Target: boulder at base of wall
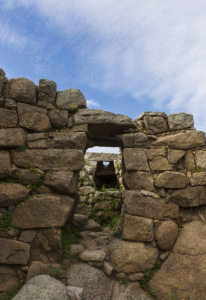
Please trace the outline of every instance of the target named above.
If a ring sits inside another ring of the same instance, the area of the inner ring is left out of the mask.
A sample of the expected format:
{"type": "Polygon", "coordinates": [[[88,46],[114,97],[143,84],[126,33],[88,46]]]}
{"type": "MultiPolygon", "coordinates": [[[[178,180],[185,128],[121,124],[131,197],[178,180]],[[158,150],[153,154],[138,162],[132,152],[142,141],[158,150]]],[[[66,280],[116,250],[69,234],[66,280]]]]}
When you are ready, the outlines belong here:
{"type": "Polygon", "coordinates": [[[18,275],[16,271],[13,267],[14,266],[4,265],[0,265],[0,294],[8,291],[11,285],[12,286],[13,286],[19,283],[20,280],[19,279],[18,275]]]}
{"type": "Polygon", "coordinates": [[[135,128],[136,127],[133,122],[132,119],[124,115],[120,114],[114,114],[110,112],[105,111],[96,109],[87,109],[83,110],[79,110],[74,116],[74,124],[76,125],[87,124],[89,125],[89,129],[92,131],[93,135],[112,135],[121,134],[123,129],[131,128],[135,128]]]}
{"type": "Polygon", "coordinates": [[[154,237],[157,245],[160,249],[165,250],[169,250],[173,245],[178,235],[178,227],[176,223],[170,220],[171,221],[165,221],[160,224],[155,232],[155,236],[154,237]]]}

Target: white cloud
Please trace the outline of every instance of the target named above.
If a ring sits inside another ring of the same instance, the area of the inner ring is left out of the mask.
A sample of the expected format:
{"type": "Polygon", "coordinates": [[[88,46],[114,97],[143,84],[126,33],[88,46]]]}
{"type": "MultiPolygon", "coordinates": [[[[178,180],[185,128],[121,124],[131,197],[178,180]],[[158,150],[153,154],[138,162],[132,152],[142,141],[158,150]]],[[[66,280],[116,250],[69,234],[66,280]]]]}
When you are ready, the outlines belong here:
{"type": "Polygon", "coordinates": [[[10,0],[7,9],[13,8],[17,5],[33,8],[45,22],[48,30],[55,32],[58,36],[62,35],[68,41],[75,51],[81,71],[78,79],[92,88],[106,90],[117,95],[122,93],[129,94],[140,102],[146,98],[151,100],[155,109],[163,110],[167,109],[171,112],[186,111],[194,114],[196,127],[205,129],[206,125],[206,82],[206,36],[205,32],[206,24],[206,0],[175,0],[171,1],[159,0],[117,0],[106,0],[102,1],[90,0],[77,0],[73,1],[57,0],[14,0],[10,0]]]}
{"type": "Polygon", "coordinates": [[[94,148],[90,148],[86,151],[88,152],[103,153],[115,153],[119,154],[119,148],[117,147],[92,147],[94,148]]]}
{"type": "Polygon", "coordinates": [[[86,100],[87,104],[87,105],[92,106],[99,106],[97,107],[101,106],[95,101],[97,100],[86,100]]]}

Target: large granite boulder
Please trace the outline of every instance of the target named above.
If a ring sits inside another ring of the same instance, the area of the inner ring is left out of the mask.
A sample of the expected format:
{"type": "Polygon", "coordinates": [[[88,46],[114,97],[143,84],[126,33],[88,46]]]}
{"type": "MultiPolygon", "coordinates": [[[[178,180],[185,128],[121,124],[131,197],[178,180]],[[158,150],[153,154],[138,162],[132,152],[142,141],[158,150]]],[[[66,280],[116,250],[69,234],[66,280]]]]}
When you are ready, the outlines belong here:
{"type": "Polygon", "coordinates": [[[204,187],[205,186],[196,186],[192,187],[189,187],[185,189],[181,190],[177,190],[171,193],[170,201],[173,203],[174,203],[181,207],[193,207],[202,205],[206,204],[206,191],[204,187]]]}
{"type": "Polygon", "coordinates": [[[146,116],[143,118],[146,129],[148,134],[158,134],[156,133],[166,132],[168,129],[167,123],[165,118],[161,116],[153,116],[155,117],[150,116],[146,116]]]}
{"type": "Polygon", "coordinates": [[[167,119],[167,115],[163,112],[155,112],[149,111],[147,112],[143,111],[139,117],[138,115],[138,120],[144,120],[142,119],[146,116],[156,117],[157,116],[165,117],[163,118],[167,119]]]}
{"type": "Polygon", "coordinates": [[[86,108],[86,101],[84,96],[80,90],[70,88],[63,91],[57,92],[57,96],[56,105],[62,109],[63,109],[67,110],[71,112],[75,109],[84,108],[86,108]]]}
{"type": "Polygon", "coordinates": [[[30,191],[31,190],[22,185],[14,183],[8,183],[6,184],[0,184],[0,207],[7,207],[15,204],[25,200],[30,191]]]}
{"type": "Polygon", "coordinates": [[[0,179],[4,179],[9,177],[11,173],[11,160],[10,153],[7,151],[1,150],[0,153],[0,167],[1,165],[0,172],[0,179]]]}
{"type": "Polygon", "coordinates": [[[55,135],[51,145],[55,148],[58,149],[76,149],[80,150],[85,151],[87,144],[87,136],[85,132],[69,132],[67,133],[59,133],[56,135],[55,135]]]}
{"type": "Polygon", "coordinates": [[[72,210],[74,204],[74,200],[67,196],[67,198],[61,198],[56,195],[46,195],[42,194],[34,197],[36,198],[27,199],[21,206],[16,208],[13,214],[12,226],[17,227],[22,229],[37,228],[58,226],[61,227],[65,224],[72,210]]]}
{"type": "Polygon", "coordinates": [[[56,268],[60,268],[60,265],[58,264],[46,264],[40,261],[32,261],[31,265],[30,266],[27,274],[26,281],[30,280],[32,278],[41,274],[46,275],[52,275],[52,269],[49,268],[49,266],[56,267],[56,268]]]}
{"type": "Polygon", "coordinates": [[[121,134],[123,129],[132,128],[136,127],[135,126],[132,120],[128,117],[124,115],[120,114],[114,114],[110,112],[105,111],[96,109],[86,109],[84,110],[79,110],[74,116],[74,125],[88,124],[89,125],[89,129],[92,131],[93,135],[110,135],[121,134]]]}
{"type": "Polygon", "coordinates": [[[59,281],[53,278],[48,275],[39,275],[27,281],[27,282],[13,299],[14,300],[24,300],[33,299],[58,300],[69,300],[69,298],[67,294],[66,287],[59,281]]]}
{"type": "Polygon", "coordinates": [[[203,172],[201,171],[206,171],[206,151],[198,150],[195,153],[195,161],[197,166],[200,166],[200,171],[203,172]]]}
{"type": "Polygon", "coordinates": [[[178,227],[176,223],[171,220],[169,221],[165,221],[160,224],[155,232],[155,236],[154,236],[157,246],[162,250],[168,250],[172,247],[175,242],[178,235],[178,227]]]}
{"type": "Polygon", "coordinates": [[[11,79],[8,81],[4,90],[4,97],[7,98],[13,99],[24,103],[28,103],[32,104],[36,102],[36,88],[35,83],[28,79],[23,77],[17,77],[19,78],[15,78],[11,79]]]}
{"type": "Polygon", "coordinates": [[[61,171],[57,172],[51,173],[48,172],[44,181],[44,185],[48,186],[49,187],[59,193],[63,194],[70,195],[74,194],[77,190],[78,182],[78,178],[77,174],[71,171],[61,171]]]}
{"type": "Polygon", "coordinates": [[[5,148],[16,148],[26,145],[27,137],[27,131],[22,128],[10,128],[8,129],[0,129],[0,147],[5,148]]]}
{"type": "Polygon", "coordinates": [[[84,165],[84,158],[82,150],[64,149],[37,149],[35,150],[27,150],[24,152],[18,152],[14,150],[11,151],[11,155],[14,162],[17,166],[25,168],[34,167],[38,168],[45,171],[53,170],[58,171],[77,171],[81,169],[84,165]]]}
{"type": "Polygon", "coordinates": [[[143,133],[139,132],[137,133],[123,134],[122,136],[122,140],[124,148],[149,148],[149,140],[147,136],[143,133]]]}
{"type": "Polygon", "coordinates": [[[192,174],[192,177],[190,179],[190,184],[191,186],[206,185],[206,172],[199,172],[201,173],[196,173],[192,174]]]}
{"type": "Polygon", "coordinates": [[[184,173],[167,171],[165,172],[160,174],[157,178],[155,182],[155,184],[158,188],[159,187],[174,189],[182,189],[186,187],[187,183],[187,179],[184,173]]]}
{"type": "Polygon", "coordinates": [[[34,133],[32,134],[28,134],[27,139],[28,147],[31,149],[47,149],[47,144],[46,137],[45,133],[34,133]]]}
{"type": "Polygon", "coordinates": [[[168,162],[164,149],[144,149],[146,155],[149,161],[149,165],[151,170],[154,171],[166,171],[173,170],[173,169],[172,165],[168,162]]]}
{"type": "Polygon", "coordinates": [[[49,117],[51,122],[53,126],[53,127],[57,128],[61,128],[67,126],[68,120],[68,112],[67,110],[63,110],[53,109],[49,111],[49,117]]]}
{"type": "Polygon", "coordinates": [[[17,112],[13,110],[8,109],[0,108],[0,126],[5,127],[16,127],[17,125],[18,119],[17,112]]]}
{"type": "Polygon", "coordinates": [[[24,128],[28,129],[32,131],[43,132],[47,131],[51,129],[51,123],[46,110],[41,108],[36,107],[26,104],[22,103],[18,103],[18,107],[19,125],[24,128]]]}
{"type": "Polygon", "coordinates": [[[123,181],[126,188],[126,189],[133,190],[147,190],[152,192],[154,188],[154,181],[151,174],[149,172],[135,171],[129,171],[131,172],[126,172],[123,176],[123,181]]]}
{"type": "Polygon", "coordinates": [[[123,150],[123,154],[126,171],[150,171],[149,164],[148,166],[147,158],[143,149],[126,148],[123,150]]]}
{"type": "Polygon", "coordinates": [[[38,104],[45,107],[49,104],[55,105],[56,93],[56,88],[57,86],[55,82],[50,80],[45,79],[41,79],[39,80],[38,97],[38,104]]]}
{"type": "Polygon", "coordinates": [[[0,238],[0,247],[1,251],[0,260],[0,264],[17,264],[26,265],[28,261],[30,254],[30,245],[22,242],[10,239],[4,238],[0,238]]]}
{"type": "Polygon", "coordinates": [[[194,126],[194,124],[193,115],[185,113],[173,113],[168,116],[168,123],[170,130],[176,130],[190,128],[194,126]]]}
{"type": "Polygon", "coordinates": [[[145,243],[124,241],[120,239],[115,239],[109,244],[110,260],[116,272],[136,273],[144,271],[149,268],[153,268],[158,256],[158,252],[157,248],[151,247],[145,243]]]}
{"type": "Polygon", "coordinates": [[[205,254],[206,250],[206,241],[205,237],[206,233],[206,226],[203,222],[194,221],[184,225],[184,228],[180,232],[173,250],[167,259],[163,264],[160,270],[156,272],[150,282],[149,289],[157,291],[159,295],[158,300],[165,300],[165,293],[172,294],[174,295],[174,288],[177,287],[177,299],[187,299],[189,294],[190,299],[197,299],[206,300],[206,284],[205,280],[206,270],[206,259],[205,254]]]}
{"type": "Polygon", "coordinates": [[[205,133],[201,131],[191,130],[192,131],[182,132],[177,134],[164,136],[159,138],[152,143],[152,146],[167,146],[170,148],[180,150],[190,150],[197,147],[204,146],[205,144],[205,133]]]}
{"type": "Polygon", "coordinates": [[[185,151],[181,150],[178,150],[168,149],[168,159],[169,163],[175,164],[176,163],[185,155],[185,151]]]}
{"type": "Polygon", "coordinates": [[[40,174],[36,172],[37,173],[32,173],[30,170],[26,169],[20,169],[18,172],[19,176],[18,174],[18,182],[22,183],[26,185],[31,184],[37,185],[39,183],[40,179],[40,174]]]}

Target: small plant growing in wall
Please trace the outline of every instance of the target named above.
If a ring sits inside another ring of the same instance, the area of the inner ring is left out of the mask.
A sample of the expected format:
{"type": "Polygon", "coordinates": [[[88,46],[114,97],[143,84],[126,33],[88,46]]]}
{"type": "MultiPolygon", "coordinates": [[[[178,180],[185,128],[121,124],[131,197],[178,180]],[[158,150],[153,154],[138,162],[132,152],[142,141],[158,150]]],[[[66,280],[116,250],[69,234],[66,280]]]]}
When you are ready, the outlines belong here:
{"type": "Polygon", "coordinates": [[[25,145],[22,145],[24,146],[20,146],[19,148],[16,148],[16,151],[19,152],[24,152],[29,148],[25,145]]]}
{"type": "Polygon", "coordinates": [[[164,146],[163,148],[165,153],[168,153],[168,146],[164,146]]]}
{"type": "Polygon", "coordinates": [[[174,165],[174,167],[175,171],[179,171],[179,169],[178,165],[174,165]]]}
{"type": "Polygon", "coordinates": [[[32,174],[36,174],[38,172],[33,168],[35,167],[29,167],[29,169],[32,174]]]}
{"type": "Polygon", "coordinates": [[[72,112],[74,113],[78,111],[78,107],[77,104],[74,104],[71,108],[72,112]]]}
{"type": "Polygon", "coordinates": [[[139,125],[134,129],[132,131],[133,134],[141,131],[140,125],[139,125]]]}
{"type": "Polygon", "coordinates": [[[94,144],[92,140],[91,139],[87,139],[87,147],[93,147],[94,144]]]}
{"type": "Polygon", "coordinates": [[[14,228],[11,224],[13,217],[13,215],[11,211],[8,211],[2,214],[2,220],[3,220],[1,224],[0,225],[0,230],[4,230],[6,231],[13,230],[14,228]]]}
{"type": "Polygon", "coordinates": [[[199,165],[197,165],[195,172],[195,173],[199,173],[201,170],[201,166],[199,165]]]}
{"type": "Polygon", "coordinates": [[[59,105],[58,108],[59,112],[61,110],[63,110],[63,109],[62,105],[59,105]]]}

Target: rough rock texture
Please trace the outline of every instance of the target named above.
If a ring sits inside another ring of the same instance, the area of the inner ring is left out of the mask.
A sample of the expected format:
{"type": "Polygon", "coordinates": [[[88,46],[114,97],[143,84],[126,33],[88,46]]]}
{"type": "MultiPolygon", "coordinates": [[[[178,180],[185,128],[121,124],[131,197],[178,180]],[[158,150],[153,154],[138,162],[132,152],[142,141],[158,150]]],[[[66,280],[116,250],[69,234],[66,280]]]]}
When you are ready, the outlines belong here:
{"type": "Polygon", "coordinates": [[[44,109],[39,108],[26,104],[20,103],[19,102],[18,107],[19,125],[24,128],[34,131],[40,132],[44,132],[50,130],[51,128],[51,123],[49,118],[47,115],[47,111],[44,109]]]}
{"type": "Polygon", "coordinates": [[[185,155],[184,166],[184,168],[188,171],[195,172],[195,164],[194,157],[192,151],[187,151],[185,155]]]}
{"type": "Polygon", "coordinates": [[[89,129],[92,131],[93,135],[99,135],[103,134],[106,135],[106,134],[110,135],[121,134],[123,129],[132,128],[136,127],[135,126],[132,120],[128,117],[124,115],[120,114],[114,114],[106,111],[95,109],[88,109],[84,110],[81,110],[77,112],[74,116],[74,124],[76,125],[87,124],[89,125],[89,129]]]}
{"type": "Polygon", "coordinates": [[[89,249],[84,251],[80,254],[80,256],[81,260],[86,261],[104,261],[104,260],[106,256],[106,252],[103,250],[93,250],[89,249]]]}
{"type": "Polygon", "coordinates": [[[1,150],[0,153],[0,179],[4,179],[10,176],[11,172],[11,162],[10,153],[7,151],[1,150]]]}
{"type": "Polygon", "coordinates": [[[19,177],[18,175],[18,180],[20,183],[27,184],[38,184],[40,179],[40,174],[36,173],[34,174],[30,172],[32,171],[25,169],[21,169],[18,171],[19,177]]]}
{"type": "Polygon", "coordinates": [[[154,181],[151,174],[147,172],[143,172],[139,171],[135,172],[136,171],[132,171],[130,172],[126,172],[123,176],[123,181],[126,188],[126,189],[133,190],[140,190],[144,189],[149,191],[153,191],[154,181]]]}
{"type": "Polygon", "coordinates": [[[2,89],[4,84],[7,80],[6,76],[5,78],[6,75],[3,69],[1,67],[0,70],[0,96],[2,93],[2,89]]]}
{"type": "Polygon", "coordinates": [[[10,239],[2,238],[0,238],[0,264],[19,264],[26,265],[28,261],[30,253],[30,245],[29,245],[25,243],[10,239]]]}
{"type": "Polygon", "coordinates": [[[139,284],[137,283],[131,283],[125,286],[117,282],[116,282],[113,289],[113,294],[111,300],[151,300],[153,299],[149,296],[141,289],[139,284]]]}
{"type": "Polygon", "coordinates": [[[59,108],[61,105],[61,108],[72,112],[74,108],[75,105],[77,109],[86,107],[86,101],[84,96],[80,90],[70,88],[63,91],[57,92],[57,97],[56,104],[59,108]]]}
{"type": "Polygon", "coordinates": [[[38,104],[45,107],[49,104],[55,104],[56,92],[56,88],[57,86],[55,82],[50,80],[45,79],[41,79],[39,80],[38,97],[38,104]]]}
{"type": "Polygon", "coordinates": [[[195,187],[189,187],[183,190],[179,190],[175,191],[171,194],[170,201],[176,204],[181,207],[192,207],[201,205],[206,204],[206,191],[204,187],[202,186],[197,186],[195,187]]]}
{"type": "Polygon", "coordinates": [[[138,120],[142,120],[145,116],[152,116],[150,117],[160,116],[165,117],[163,118],[167,119],[167,115],[163,112],[154,112],[150,111],[146,112],[144,110],[138,118],[138,120]]]}
{"type": "Polygon", "coordinates": [[[49,171],[46,175],[45,179],[44,184],[57,192],[62,194],[71,195],[75,193],[77,189],[78,183],[78,178],[77,174],[71,171],[58,171],[60,172],[49,173],[49,171]]]}
{"type": "Polygon", "coordinates": [[[17,126],[18,118],[16,111],[12,111],[14,110],[0,108],[0,126],[5,127],[15,127],[17,126]]]}
{"type": "Polygon", "coordinates": [[[122,135],[122,140],[124,148],[149,148],[149,141],[148,137],[144,134],[140,132],[137,133],[125,134],[122,135]]]}
{"type": "Polygon", "coordinates": [[[0,147],[7,148],[17,148],[22,146],[26,144],[27,138],[27,131],[21,128],[11,128],[9,129],[0,129],[0,147]]]}
{"type": "Polygon", "coordinates": [[[21,206],[16,208],[13,215],[12,225],[19,228],[24,229],[43,227],[63,226],[66,222],[71,211],[73,206],[74,200],[69,197],[65,200],[61,199],[57,196],[52,196],[43,195],[35,197],[37,198],[33,199],[27,199],[21,206]]]}
{"type": "Polygon", "coordinates": [[[83,229],[87,223],[88,219],[88,217],[80,214],[75,213],[77,214],[74,215],[73,224],[77,229],[83,229]]]}
{"type": "Polygon", "coordinates": [[[173,135],[169,135],[162,137],[159,138],[152,143],[153,146],[167,146],[170,148],[180,150],[189,150],[194,148],[197,147],[203,146],[205,143],[205,133],[201,131],[192,130],[187,132],[183,132],[173,135]]]}
{"type": "Polygon", "coordinates": [[[103,230],[101,225],[93,220],[94,219],[89,219],[86,224],[84,228],[82,229],[85,231],[99,232],[103,230]]]}
{"type": "Polygon", "coordinates": [[[15,204],[25,200],[30,191],[31,190],[19,184],[11,183],[7,183],[6,185],[0,184],[0,207],[7,207],[15,204]]]}
{"type": "Polygon", "coordinates": [[[66,133],[60,133],[53,139],[52,144],[56,149],[77,149],[85,151],[87,144],[87,136],[85,132],[70,132],[66,133]]]}
{"type": "Polygon", "coordinates": [[[148,242],[153,240],[154,231],[153,220],[141,217],[125,214],[124,217],[122,228],[122,238],[124,239],[137,241],[148,242]]]}
{"type": "Polygon", "coordinates": [[[193,117],[191,114],[181,113],[173,113],[168,116],[168,123],[170,130],[176,130],[190,128],[194,126],[194,122],[193,117]]]}
{"type": "Polygon", "coordinates": [[[0,265],[0,293],[8,291],[10,287],[11,286],[15,285],[19,283],[19,278],[16,272],[13,267],[14,266],[4,265],[0,265]]]}
{"type": "Polygon", "coordinates": [[[201,170],[201,172],[204,171],[206,171],[206,151],[197,150],[195,156],[196,165],[199,166],[200,166],[201,170]]]}
{"type": "Polygon", "coordinates": [[[168,149],[168,159],[169,163],[177,163],[177,161],[181,159],[185,154],[185,151],[181,150],[178,150],[168,149]]]}
{"type": "Polygon", "coordinates": [[[167,171],[165,172],[160,174],[157,178],[155,182],[155,185],[159,187],[167,188],[174,189],[172,188],[178,189],[182,189],[186,187],[187,183],[187,179],[185,175],[179,172],[175,172],[167,171]]]}
{"type": "Polygon", "coordinates": [[[67,110],[63,110],[53,109],[49,111],[49,117],[53,126],[56,128],[61,128],[65,126],[67,126],[68,120],[68,112],[67,110]]]}
{"type": "Polygon", "coordinates": [[[79,188],[80,193],[84,194],[82,195],[87,195],[95,192],[95,189],[91,186],[84,186],[79,188]]]}
{"type": "Polygon", "coordinates": [[[46,149],[47,147],[46,137],[44,133],[32,133],[34,134],[29,134],[27,137],[28,146],[31,150],[33,148],[42,149],[46,149]]]}
{"type": "Polygon", "coordinates": [[[144,120],[144,122],[146,129],[149,135],[150,134],[154,134],[164,132],[168,130],[167,123],[164,117],[160,116],[155,116],[153,117],[149,116],[145,116],[143,120],[144,120]]]}
{"type": "Polygon", "coordinates": [[[109,244],[110,258],[111,262],[116,272],[135,273],[144,271],[148,268],[152,268],[156,261],[158,254],[157,248],[151,247],[144,243],[132,242],[126,241],[119,239],[115,239],[109,244]]]}
{"type": "Polygon", "coordinates": [[[14,300],[28,300],[28,299],[32,300],[36,299],[55,300],[67,300],[69,299],[67,294],[66,287],[59,281],[47,275],[39,275],[29,280],[18,293],[13,299],[14,300]]]}
{"type": "Polygon", "coordinates": [[[68,286],[66,288],[68,296],[71,297],[68,299],[73,300],[82,300],[83,292],[83,288],[68,286]]]}
{"type": "Polygon", "coordinates": [[[129,171],[150,171],[149,164],[148,166],[147,158],[145,154],[145,151],[142,149],[125,148],[123,151],[124,161],[126,170],[129,171]]]}
{"type": "Polygon", "coordinates": [[[153,157],[155,158],[151,160],[150,159],[149,164],[151,171],[168,171],[173,170],[173,169],[172,165],[168,162],[167,158],[162,156],[155,156],[157,157],[153,157]]]}
{"type": "Polygon", "coordinates": [[[42,170],[47,171],[51,169],[57,171],[76,171],[81,169],[84,165],[84,159],[83,152],[79,150],[65,149],[50,149],[46,150],[42,149],[43,150],[27,150],[24,152],[18,152],[14,150],[11,151],[12,158],[17,166],[25,168],[31,167],[36,167],[42,170]]]}
{"type": "Polygon", "coordinates": [[[79,244],[70,244],[69,249],[70,256],[71,255],[75,255],[80,253],[84,251],[85,250],[83,245],[79,244]]]}
{"type": "Polygon", "coordinates": [[[19,241],[21,241],[27,243],[33,242],[31,241],[35,238],[36,234],[36,231],[34,230],[24,230],[26,231],[22,231],[21,236],[20,234],[19,241]]]}
{"type": "Polygon", "coordinates": [[[112,280],[101,271],[96,268],[93,267],[86,264],[77,264],[75,265],[74,265],[68,270],[67,275],[67,285],[72,286],[80,287],[84,289],[83,296],[83,300],[89,300],[93,299],[106,300],[111,299],[114,282],[113,280],[112,280]]]}
{"type": "Polygon", "coordinates": [[[27,103],[31,103],[32,104],[36,102],[36,90],[35,83],[28,79],[26,78],[20,77],[18,78],[14,78],[8,81],[8,85],[7,87],[8,93],[6,98],[8,98],[20,101],[21,102],[27,103]]]}
{"type": "Polygon", "coordinates": [[[29,268],[26,279],[26,281],[30,280],[32,278],[41,274],[47,275],[51,275],[51,274],[49,267],[48,269],[49,265],[52,265],[52,267],[56,266],[58,269],[60,266],[60,265],[45,264],[40,261],[33,261],[30,267],[29,268]]]}
{"type": "Polygon", "coordinates": [[[152,198],[154,197],[146,197],[139,193],[132,191],[126,191],[124,197],[124,202],[125,210],[128,214],[135,215],[147,218],[155,219],[160,220],[164,220],[164,218],[168,218],[176,219],[178,218],[179,208],[178,206],[173,204],[174,203],[167,203],[166,204],[164,200],[156,199],[152,198]]]}
{"type": "Polygon", "coordinates": [[[169,250],[174,244],[178,235],[178,227],[176,223],[170,220],[171,221],[166,221],[162,222],[160,226],[159,225],[157,229],[155,232],[155,237],[154,235],[155,241],[156,243],[159,248],[163,250],[169,250]]]}
{"type": "Polygon", "coordinates": [[[206,229],[206,225],[201,222],[195,221],[184,225],[184,229],[180,232],[175,245],[173,251],[162,265],[161,269],[156,272],[150,283],[149,289],[156,290],[159,294],[159,300],[165,300],[165,292],[171,294],[174,289],[175,285],[177,285],[177,295],[180,299],[185,298],[186,300],[188,293],[191,299],[197,299],[206,300],[206,288],[205,277],[206,273],[205,269],[206,261],[205,255],[206,251],[206,243],[205,239],[206,229]]]}
{"type": "Polygon", "coordinates": [[[201,172],[199,173],[194,173],[192,176],[192,178],[190,178],[190,184],[191,186],[206,185],[206,172],[201,172]]]}

